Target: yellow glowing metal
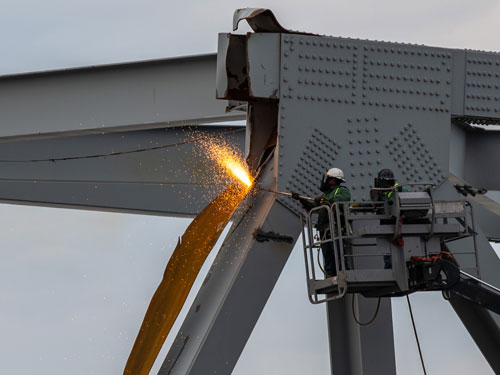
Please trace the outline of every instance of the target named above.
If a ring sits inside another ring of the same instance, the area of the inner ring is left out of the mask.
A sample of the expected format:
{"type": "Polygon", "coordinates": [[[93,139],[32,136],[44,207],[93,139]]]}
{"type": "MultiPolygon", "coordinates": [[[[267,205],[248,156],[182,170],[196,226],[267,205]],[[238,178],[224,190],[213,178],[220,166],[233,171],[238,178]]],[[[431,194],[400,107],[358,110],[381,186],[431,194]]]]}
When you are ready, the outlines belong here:
{"type": "Polygon", "coordinates": [[[235,160],[227,159],[229,160],[224,160],[224,163],[231,173],[236,177],[248,187],[252,186],[252,181],[250,176],[249,174],[242,164],[235,160]]]}
{"type": "Polygon", "coordinates": [[[163,278],[154,295],[147,310],[145,317],[124,370],[124,375],[144,375],[148,374],[173,324],[176,319],[203,264],[233,213],[245,196],[249,189],[240,183],[230,185],[205,208],[192,222],[186,230],[173,253],[167,265],[163,278]]]}
{"type": "Polygon", "coordinates": [[[211,140],[206,142],[203,146],[208,157],[216,162],[219,166],[223,168],[222,172],[231,177],[236,178],[240,182],[246,185],[247,189],[251,187],[253,180],[249,173],[244,161],[237,151],[226,145],[218,143],[215,141],[211,140]]]}
{"type": "Polygon", "coordinates": [[[139,332],[124,370],[124,375],[148,375],[151,368],[172,326],[176,319],[203,264],[232,215],[252,186],[253,180],[247,168],[244,160],[237,150],[233,148],[222,139],[210,138],[199,141],[197,150],[209,159],[206,168],[199,168],[199,177],[207,176],[207,182],[215,179],[218,184],[237,179],[238,183],[232,183],[207,206],[193,221],[186,230],[173,253],[168,263],[162,280],[151,300],[139,332]]]}

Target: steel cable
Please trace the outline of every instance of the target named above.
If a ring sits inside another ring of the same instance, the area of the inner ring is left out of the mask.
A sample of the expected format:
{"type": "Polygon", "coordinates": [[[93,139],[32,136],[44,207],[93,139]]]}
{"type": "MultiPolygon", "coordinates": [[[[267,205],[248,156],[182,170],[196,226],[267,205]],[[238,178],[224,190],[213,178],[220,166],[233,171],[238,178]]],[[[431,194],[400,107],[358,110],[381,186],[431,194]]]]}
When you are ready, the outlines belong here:
{"type": "Polygon", "coordinates": [[[412,323],[413,328],[416,341],[419,353],[420,359],[424,373],[424,375],[428,375],[427,374],[422,353],[416,328],[412,311],[410,300],[408,295],[406,295],[406,297],[408,305],[412,323]]]}
{"type": "Polygon", "coordinates": [[[353,317],[356,322],[357,323],[362,326],[366,326],[372,323],[376,318],[378,314],[380,306],[381,301],[381,297],[378,298],[377,306],[374,314],[372,318],[367,322],[362,322],[356,317],[355,310],[355,295],[353,295],[352,298],[352,311],[353,317]]]}
{"type": "MultiPolygon", "coordinates": [[[[64,161],[73,160],[86,159],[107,157],[151,151],[173,147],[176,147],[205,140],[206,139],[210,138],[210,136],[200,136],[202,137],[194,138],[181,142],[170,144],[168,144],[146,148],[135,149],[126,151],[121,151],[99,154],[86,155],[78,156],[71,156],[56,158],[32,159],[26,159],[24,160],[20,159],[16,160],[0,159],[0,163],[25,163],[48,162],[64,161]]],[[[221,133],[223,135],[232,134],[246,130],[242,128],[221,133]]]]}

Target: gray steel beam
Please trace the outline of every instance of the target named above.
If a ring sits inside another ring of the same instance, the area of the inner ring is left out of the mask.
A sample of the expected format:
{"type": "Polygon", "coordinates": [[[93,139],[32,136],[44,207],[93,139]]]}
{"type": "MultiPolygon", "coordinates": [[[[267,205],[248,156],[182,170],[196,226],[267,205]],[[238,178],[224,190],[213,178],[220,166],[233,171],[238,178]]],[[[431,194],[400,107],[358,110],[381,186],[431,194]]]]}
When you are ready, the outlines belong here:
{"type": "Polygon", "coordinates": [[[226,103],[215,99],[216,54],[205,55],[101,66],[7,76],[0,76],[0,138],[38,136],[54,136],[61,133],[88,133],[159,128],[169,126],[244,119],[245,115],[240,112],[225,114],[226,103]]]}
{"type": "MultiPolygon", "coordinates": [[[[486,237],[491,241],[500,241],[500,203],[490,198],[483,194],[477,194],[473,196],[469,194],[466,198],[462,195],[458,195],[460,199],[465,199],[472,205],[474,212],[474,220],[479,226],[486,237]]],[[[461,179],[450,173],[449,180],[453,186],[459,185],[470,184],[470,182],[461,179]]],[[[473,185],[475,189],[478,187],[473,185]]]]}
{"type": "MultiPolygon", "coordinates": [[[[273,103],[279,98],[277,117],[279,121],[277,128],[278,178],[279,189],[283,191],[300,191],[306,195],[313,196],[319,194],[316,187],[322,173],[333,165],[350,170],[343,165],[352,159],[344,134],[345,128],[342,123],[343,116],[356,116],[357,107],[352,105],[350,88],[356,88],[349,70],[355,62],[356,48],[346,47],[340,40],[338,46],[346,51],[339,51],[339,60],[333,59],[319,51],[315,53],[303,49],[315,45],[326,45],[329,38],[315,38],[274,34],[251,34],[246,38],[247,48],[242,48],[240,39],[220,36],[219,52],[220,56],[217,81],[218,93],[222,98],[232,98],[230,93],[237,89],[238,99],[242,100],[246,96],[251,101],[250,112],[255,108],[257,118],[261,111],[252,100],[262,100],[273,103]],[[327,100],[301,91],[330,90],[326,87],[339,88],[339,98],[344,94],[344,88],[348,89],[349,100],[344,103],[344,99],[327,100]],[[234,72],[242,71],[234,63],[242,62],[249,76],[238,77],[234,72]],[[318,67],[313,60],[323,60],[330,68],[318,67]],[[337,72],[332,61],[339,61],[342,66],[337,72]],[[302,78],[300,72],[310,72],[311,76],[302,78]],[[322,73],[328,74],[329,82],[323,80],[322,73]]],[[[358,340],[353,340],[349,333],[337,335],[352,323],[352,314],[342,314],[334,309],[329,314],[331,353],[334,368],[343,369],[356,367],[357,352],[361,357],[360,372],[369,374],[387,370],[391,373],[395,371],[394,351],[392,334],[390,304],[385,303],[381,313],[378,329],[362,329],[358,340]],[[375,339],[380,339],[379,346],[385,362],[369,361],[368,348],[375,339]]],[[[373,304],[369,301],[358,306],[358,310],[363,319],[373,313],[373,304]]],[[[297,204],[288,199],[277,199],[292,211],[297,213],[301,210],[297,204]]],[[[258,126],[252,126],[246,134],[259,133],[258,126]]],[[[279,221],[292,220],[283,213],[279,221]]],[[[353,191],[354,198],[360,198],[359,193],[353,191]]],[[[347,176],[349,186],[353,179],[347,176]]],[[[185,343],[178,341],[179,349],[185,343]]],[[[438,155],[446,160],[448,155],[438,155]]],[[[260,138],[266,138],[261,131],[260,138]]],[[[445,132],[441,135],[448,139],[445,132]]],[[[258,154],[253,157],[258,161],[258,154]]],[[[173,353],[171,360],[176,359],[173,353]]]]}
{"type": "MultiPolygon", "coordinates": [[[[452,124],[450,136],[450,172],[468,184],[473,186],[490,190],[500,190],[500,167],[497,161],[500,160],[500,154],[498,146],[500,139],[500,131],[492,129],[476,127],[470,126],[466,124],[452,124]]],[[[500,102],[500,93],[498,98],[500,102]]]]}
{"type": "MultiPolygon", "coordinates": [[[[258,319],[287,260],[300,231],[300,222],[295,215],[276,201],[272,194],[259,193],[249,198],[245,205],[241,215],[237,217],[189,311],[159,372],[163,375],[170,374],[231,374],[234,367],[258,319]],[[264,232],[273,232],[289,237],[290,242],[257,242],[253,234],[258,229],[264,232]]],[[[272,159],[261,174],[263,186],[272,188],[275,184],[272,159]]]]}
{"type": "Polygon", "coordinates": [[[245,134],[245,127],[206,126],[195,128],[173,128],[128,132],[61,137],[57,138],[13,141],[2,143],[0,150],[0,201],[11,203],[152,214],[175,216],[195,215],[223,189],[224,180],[217,180],[220,176],[213,176],[214,164],[199,151],[199,139],[213,137],[223,140],[243,153],[245,134]]]}
{"type": "MultiPolygon", "coordinates": [[[[466,301],[452,299],[450,302],[452,306],[482,353],[492,368],[496,373],[500,373],[500,361],[498,355],[500,348],[500,316],[466,301]]],[[[476,229],[477,257],[473,254],[474,246],[472,239],[466,239],[447,243],[447,247],[451,250],[462,269],[476,269],[476,260],[477,258],[479,269],[479,277],[484,281],[496,287],[500,287],[500,276],[498,272],[500,268],[500,260],[482,230],[482,225],[476,225],[476,229]]],[[[440,199],[455,200],[460,198],[453,186],[451,182],[448,181],[439,187],[435,193],[435,198],[440,199]]]]}
{"type": "Polygon", "coordinates": [[[500,359],[498,355],[500,351],[500,330],[498,325],[498,321],[494,320],[488,311],[464,299],[454,298],[449,300],[451,305],[468,331],[482,353],[495,373],[496,374],[500,373],[500,359]]]}
{"type": "Polygon", "coordinates": [[[363,373],[361,374],[370,375],[386,374],[389,375],[396,374],[396,365],[394,351],[394,340],[392,319],[391,298],[382,298],[377,312],[377,299],[373,298],[365,298],[360,295],[356,295],[357,299],[357,315],[360,322],[365,323],[375,316],[375,320],[371,323],[360,327],[361,346],[363,373]]]}
{"type": "Polygon", "coordinates": [[[485,188],[489,190],[500,190],[500,165],[498,162],[500,159],[500,131],[490,131],[479,129],[466,132],[466,146],[464,180],[468,183],[481,188],[485,188]]]}
{"type": "Polygon", "coordinates": [[[355,295],[347,294],[343,299],[331,301],[326,304],[326,309],[328,329],[328,336],[330,348],[330,368],[332,374],[351,374],[356,375],[363,374],[362,356],[361,349],[361,339],[359,329],[359,325],[353,320],[351,306],[352,298],[356,298],[355,295]]]}
{"type": "Polygon", "coordinates": [[[450,155],[449,157],[450,161],[449,171],[454,175],[463,180],[465,173],[465,168],[467,137],[467,127],[452,124],[451,128],[450,137],[449,143],[450,143],[449,149],[450,155]]]}
{"type": "MultiPolygon", "coordinates": [[[[316,184],[324,171],[333,166],[343,168],[354,201],[368,199],[368,190],[378,169],[391,168],[396,172],[399,180],[405,182],[423,181],[446,185],[450,168],[466,174],[465,160],[450,165],[450,143],[452,119],[466,124],[471,122],[496,123],[500,120],[500,55],[496,54],[336,38],[279,31],[281,36],[280,56],[274,61],[280,64],[279,84],[262,96],[272,100],[279,93],[279,119],[277,148],[279,157],[278,190],[292,191],[311,196],[317,194],[316,184]]],[[[334,369],[336,357],[353,361],[342,368],[363,373],[378,373],[378,364],[364,359],[363,346],[369,345],[377,331],[343,345],[336,345],[334,333],[330,335],[331,351],[334,369]],[[358,368],[353,358],[361,357],[362,369],[358,368]]],[[[274,78],[273,64],[269,63],[276,50],[268,47],[266,43],[252,44],[259,37],[251,35],[247,41],[246,68],[256,61],[263,61],[269,75],[274,78]]],[[[264,88],[263,78],[249,70],[248,78],[250,97],[252,92],[251,87],[264,88]]],[[[342,308],[331,314],[331,332],[336,320],[350,326],[342,308]]],[[[281,197],[277,199],[296,213],[301,208],[289,199],[281,197]]],[[[485,265],[484,275],[495,285],[499,284],[491,270],[491,265],[485,265]]],[[[481,253],[483,258],[491,258],[492,249],[482,245],[481,253]]],[[[456,198],[456,192],[452,189],[444,199],[456,198]]],[[[261,36],[269,41],[274,37],[269,33],[261,36]]],[[[261,12],[253,11],[253,16],[264,18],[261,12]]],[[[387,361],[393,366],[394,351],[389,350],[392,360],[387,361]]],[[[462,134],[454,134],[455,140],[460,142],[462,134]]],[[[259,31],[276,32],[275,27],[271,25],[268,30],[259,31]]],[[[251,15],[251,25],[257,22],[251,15]]]]}
{"type": "Polygon", "coordinates": [[[498,122],[500,118],[500,52],[465,51],[465,68],[463,106],[464,104],[464,116],[474,117],[480,119],[486,119],[486,123],[498,122]]]}
{"type": "Polygon", "coordinates": [[[329,339],[331,350],[330,360],[331,364],[331,372],[335,375],[339,374],[360,375],[396,374],[396,367],[394,355],[394,341],[392,319],[391,302],[389,298],[382,298],[380,307],[377,313],[377,299],[371,298],[365,298],[357,294],[347,294],[344,298],[327,302],[327,315],[329,339]],[[355,321],[353,314],[356,314],[358,321],[365,323],[372,319],[376,312],[376,318],[370,325],[362,326],[355,321]],[[355,298],[355,308],[351,305],[355,298]]]}
{"type": "MultiPolygon", "coordinates": [[[[452,54],[448,50],[423,47],[315,36],[290,34],[281,36],[281,49],[279,134],[278,138],[279,168],[278,189],[313,196],[318,194],[317,184],[325,170],[336,166],[344,170],[352,201],[369,200],[369,189],[379,169],[392,168],[400,181],[429,181],[439,184],[447,179],[449,164],[449,149],[442,144],[449,144],[451,121],[451,106],[452,54]]],[[[329,312],[330,352],[334,372],[362,374],[395,373],[395,361],[390,304],[385,304],[377,327],[356,328],[346,305],[349,301],[342,301],[343,307],[329,312]],[[377,349],[382,359],[374,362],[368,348],[381,337],[377,349]],[[335,331],[342,332],[342,327],[350,327],[338,338],[335,331]]],[[[360,315],[366,320],[374,312],[373,300],[361,307],[360,315]]],[[[286,198],[277,198],[295,212],[300,212],[300,206],[286,198]]]]}
{"type": "MultiPolygon", "coordinates": [[[[274,117],[276,105],[279,122],[274,143],[274,128],[259,134],[258,125],[249,129],[250,136],[262,144],[248,145],[247,150],[260,150],[249,156],[252,166],[258,168],[262,155],[276,145],[276,160],[264,176],[269,186],[310,195],[317,195],[317,183],[322,173],[331,166],[344,168],[353,200],[367,199],[369,187],[378,169],[391,167],[402,181],[429,181],[439,185],[438,195],[445,199],[457,199],[457,194],[448,182],[448,170],[498,188],[497,177],[474,176],[478,163],[469,165],[468,147],[483,152],[484,164],[497,155],[493,142],[451,129],[451,122],[498,123],[500,118],[500,58],[499,54],[289,33],[269,20],[269,12],[246,12],[244,16],[258,31],[271,32],[234,38],[235,55],[221,54],[225,63],[218,64],[219,73],[234,73],[235,65],[225,66],[228,61],[243,61],[242,70],[230,79],[217,79],[218,96],[227,98],[225,89],[240,89],[237,100],[256,100],[252,108],[266,108],[274,117]],[[450,151],[450,135],[454,138],[461,151],[450,151]],[[252,18],[256,13],[268,17],[261,23],[252,18]],[[450,163],[450,155],[459,161],[450,163]]],[[[0,78],[0,137],[4,159],[51,159],[76,153],[85,154],[134,149],[178,139],[171,131],[126,132],[125,142],[116,134],[103,136],[67,137],[38,143],[6,142],[18,138],[60,137],[64,135],[158,128],[188,123],[212,122],[221,119],[240,119],[245,116],[224,114],[225,103],[214,101],[215,55],[204,56],[15,76],[0,78]]],[[[197,297],[160,373],[206,373],[212,371],[230,373],[249,336],[288,257],[293,244],[257,243],[251,235],[256,228],[288,235],[294,241],[300,230],[296,215],[301,207],[289,199],[256,196],[238,219],[197,297]]],[[[157,150],[134,154],[56,162],[0,163],[0,199],[14,202],[180,215],[195,214],[210,198],[202,194],[206,190],[177,169],[186,165],[191,170],[199,161],[176,151],[157,150]],[[191,196],[186,202],[180,199],[185,193],[191,196]]],[[[390,333],[388,315],[384,313],[380,322],[388,330],[378,329],[360,334],[341,351],[332,339],[332,359],[344,358],[354,367],[353,358],[361,357],[362,373],[374,373],[380,365],[369,360],[367,349],[378,335],[390,333]]],[[[499,261],[478,227],[481,277],[488,282],[499,287],[499,261]]],[[[466,317],[476,314],[466,306],[455,307],[480,348],[492,344],[480,323],[466,317]]],[[[332,314],[335,324],[350,326],[345,303],[341,310],[332,314]]],[[[385,360],[392,371],[394,353],[384,335],[385,360]]],[[[361,305],[360,315],[364,317],[374,307],[361,305]]],[[[494,368],[500,372],[490,352],[483,351],[494,368]]],[[[456,248],[470,249],[469,243],[461,242],[456,248]]],[[[497,317],[491,316],[491,326],[498,328],[497,317]]]]}

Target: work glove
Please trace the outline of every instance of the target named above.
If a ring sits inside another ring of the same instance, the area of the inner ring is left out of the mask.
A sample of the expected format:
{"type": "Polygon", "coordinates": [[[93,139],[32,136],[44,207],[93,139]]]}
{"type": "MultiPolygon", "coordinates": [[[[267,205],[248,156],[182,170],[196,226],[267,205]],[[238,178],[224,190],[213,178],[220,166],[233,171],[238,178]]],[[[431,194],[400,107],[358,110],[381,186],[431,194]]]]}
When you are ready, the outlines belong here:
{"type": "Polygon", "coordinates": [[[295,192],[292,192],[291,195],[292,198],[296,200],[299,200],[300,202],[301,199],[299,194],[295,192]]]}

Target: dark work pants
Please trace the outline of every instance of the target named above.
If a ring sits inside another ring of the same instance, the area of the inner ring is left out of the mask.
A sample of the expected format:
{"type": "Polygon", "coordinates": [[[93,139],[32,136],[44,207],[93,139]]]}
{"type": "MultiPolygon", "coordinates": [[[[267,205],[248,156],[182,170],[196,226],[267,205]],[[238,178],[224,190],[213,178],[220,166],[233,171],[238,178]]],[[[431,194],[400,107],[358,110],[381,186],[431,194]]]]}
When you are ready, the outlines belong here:
{"type": "Polygon", "coordinates": [[[391,257],[390,255],[384,255],[383,260],[384,258],[384,269],[388,269],[392,268],[392,264],[391,257]]]}
{"type": "MultiPolygon", "coordinates": [[[[388,269],[392,268],[392,263],[391,256],[389,255],[384,255],[383,259],[384,261],[384,269],[388,269]]],[[[395,218],[390,218],[392,219],[382,219],[380,220],[380,224],[384,225],[391,224],[389,225],[394,225],[396,221],[395,218]]]]}
{"type": "Polygon", "coordinates": [[[329,241],[330,242],[323,243],[322,242],[321,247],[324,259],[324,267],[326,272],[328,276],[336,276],[336,267],[333,243],[329,241]]]}

